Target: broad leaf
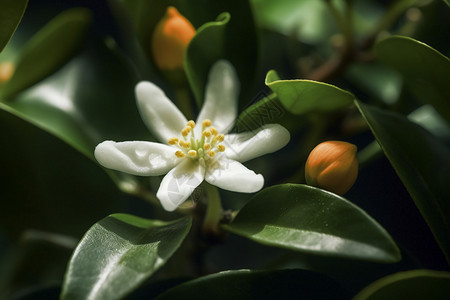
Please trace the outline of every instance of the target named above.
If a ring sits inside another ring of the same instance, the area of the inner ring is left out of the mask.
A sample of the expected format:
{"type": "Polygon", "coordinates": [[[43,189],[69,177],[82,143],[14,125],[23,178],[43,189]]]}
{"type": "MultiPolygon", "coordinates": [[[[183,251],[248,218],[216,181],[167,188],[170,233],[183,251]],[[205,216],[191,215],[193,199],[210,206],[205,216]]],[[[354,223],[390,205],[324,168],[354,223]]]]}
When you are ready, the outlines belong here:
{"type": "Polygon", "coordinates": [[[191,225],[191,218],[184,218],[171,222],[166,222],[155,220],[150,220],[124,214],[114,214],[103,219],[91,227],[79,244],[73,254],[66,273],[61,296],[61,300],[76,299],[120,299],[137,287],[163,265],[177,249],[188,233],[191,225]]]}
{"type": "Polygon", "coordinates": [[[199,278],[182,284],[167,291],[156,298],[157,300],[174,299],[213,299],[220,300],[272,299],[344,299],[348,298],[344,291],[332,280],[322,275],[316,273],[300,270],[257,271],[243,270],[226,271],[199,278]]]}
{"type": "Polygon", "coordinates": [[[2,51],[9,41],[14,33],[21,20],[27,6],[29,0],[0,0],[0,52],[2,51]]]}
{"type": "Polygon", "coordinates": [[[289,111],[294,114],[300,115],[310,113],[323,113],[332,112],[349,106],[353,103],[354,97],[352,94],[339,88],[329,84],[308,80],[280,80],[274,69],[267,73],[266,80],[266,85],[269,86],[272,91],[276,93],[284,107],[289,111]]]}
{"type": "Polygon", "coordinates": [[[413,91],[417,96],[419,100],[426,104],[428,103],[434,106],[439,113],[450,122],[450,86],[447,79],[450,78],[450,60],[439,52],[427,45],[411,38],[398,36],[394,36],[383,40],[376,45],[375,52],[379,59],[399,72],[403,75],[407,87],[413,91]]]}
{"type": "Polygon", "coordinates": [[[232,232],[263,244],[285,248],[297,251],[330,256],[334,256],[380,262],[397,262],[401,257],[398,249],[388,233],[374,220],[362,210],[345,199],[334,194],[320,189],[304,185],[294,184],[285,184],[267,188],[255,195],[242,209],[230,225],[224,225],[224,228],[232,232]]]}
{"type": "Polygon", "coordinates": [[[36,83],[54,72],[70,59],[81,46],[92,17],[90,10],[83,8],[73,8],[63,12],[54,18],[31,39],[23,50],[17,61],[15,71],[10,80],[4,85],[0,91],[0,96],[4,98],[8,98],[36,83]]]}
{"type": "Polygon", "coordinates": [[[450,299],[450,273],[428,270],[413,270],[390,275],[380,279],[365,288],[352,299],[357,300],[373,300],[396,299],[424,299],[443,300],[450,299]]]}
{"type": "Polygon", "coordinates": [[[26,230],[33,229],[70,235],[79,238],[95,222],[106,215],[119,211],[126,211],[127,198],[123,193],[119,193],[111,181],[101,169],[93,162],[59,139],[31,124],[5,111],[0,109],[0,139],[2,143],[0,161],[1,170],[0,177],[0,210],[2,214],[0,221],[1,232],[14,242],[26,230]]]}
{"type": "Polygon", "coordinates": [[[421,212],[431,229],[448,260],[450,259],[450,201],[450,186],[448,182],[448,170],[450,170],[450,149],[421,127],[411,122],[401,115],[385,111],[357,102],[358,107],[369,125],[378,142],[421,212]]]}
{"type": "MultiPolygon", "coordinates": [[[[33,124],[63,140],[89,158],[94,159],[93,153],[96,145],[105,140],[125,141],[130,140],[148,140],[152,139],[139,114],[135,103],[134,88],[137,81],[136,75],[114,46],[107,45],[99,41],[92,44],[92,50],[83,52],[54,74],[36,85],[19,94],[10,101],[0,102],[0,108],[21,118],[33,124]],[[91,83],[95,77],[95,84],[91,83]]],[[[139,188],[137,178],[127,174],[109,171],[121,189],[133,193],[139,188]]]]}

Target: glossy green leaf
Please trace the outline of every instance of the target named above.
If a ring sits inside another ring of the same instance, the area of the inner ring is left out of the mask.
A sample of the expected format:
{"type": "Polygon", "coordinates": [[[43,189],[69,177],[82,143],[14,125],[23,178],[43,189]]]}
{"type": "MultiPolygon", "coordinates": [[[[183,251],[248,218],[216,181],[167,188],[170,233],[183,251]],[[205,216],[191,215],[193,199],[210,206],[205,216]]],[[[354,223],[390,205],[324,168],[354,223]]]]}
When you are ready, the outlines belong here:
{"type": "Polygon", "coordinates": [[[448,182],[448,170],[450,170],[450,149],[421,127],[411,122],[401,115],[385,111],[357,102],[358,106],[374,135],[416,204],[432,231],[448,259],[450,258],[450,201],[450,186],[448,182]]]}
{"type": "Polygon", "coordinates": [[[180,299],[214,299],[219,300],[275,299],[344,299],[348,297],[342,289],[333,281],[325,276],[316,273],[300,270],[291,270],[265,271],[240,270],[226,271],[202,277],[182,284],[167,291],[156,298],[157,300],[180,299]]]}
{"type": "MultiPolygon", "coordinates": [[[[91,50],[82,52],[57,72],[34,86],[19,94],[10,101],[0,102],[0,108],[21,118],[60,138],[89,158],[94,160],[93,152],[96,145],[105,140],[125,141],[130,140],[153,140],[142,121],[135,103],[134,86],[138,80],[134,71],[117,50],[117,46],[112,41],[97,41],[91,45],[91,50]]],[[[122,173],[109,171],[122,190],[133,193],[140,188],[137,177],[122,173]]]]}
{"type": "Polygon", "coordinates": [[[440,114],[450,122],[450,86],[447,79],[450,78],[450,60],[439,52],[427,45],[423,43],[408,37],[395,36],[383,40],[376,45],[375,50],[376,56],[383,62],[400,72],[403,77],[408,88],[417,95],[418,99],[424,103],[433,105],[440,114]]]}
{"type": "Polygon", "coordinates": [[[445,300],[450,298],[450,273],[428,270],[413,270],[390,275],[378,280],[365,288],[352,299],[357,300],[374,300],[397,299],[422,299],[445,300]]]}
{"type": "Polygon", "coordinates": [[[85,8],[73,8],[59,14],[37,33],[26,45],[18,59],[14,73],[10,80],[4,85],[0,91],[0,96],[4,98],[8,98],[38,82],[54,72],[69,60],[81,46],[92,18],[91,12],[85,8]]]}
{"type": "Polygon", "coordinates": [[[103,219],[91,227],[79,244],[73,254],[66,273],[61,296],[61,300],[86,299],[120,299],[137,287],[163,265],[177,249],[188,233],[191,225],[191,218],[184,218],[169,222],[145,219],[125,214],[114,214],[103,219]]]}
{"type": "Polygon", "coordinates": [[[285,248],[297,251],[330,256],[334,256],[381,262],[397,262],[400,258],[399,250],[387,232],[365,212],[353,204],[341,197],[329,192],[309,186],[296,184],[284,184],[267,188],[255,195],[242,209],[230,225],[225,225],[224,228],[232,232],[263,244],[285,248]]]}
{"type": "Polygon", "coordinates": [[[225,37],[227,25],[230,20],[230,16],[229,13],[223,13],[217,17],[217,21],[210,22],[205,24],[199,28],[196,34],[189,44],[186,54],[185,66],[186,74],[189,80],[192,90],[199,105],[203,102],[203,97],[209,71],[213,63],[217,60],[225,56],[225,37]]]}
{"type": "Polygon", "coordinates": [[[0,210],[2,214],[0,221],[0,232],[13,241],[17,240],[25,230],[32,229],[69,235],[80,238],[89,227],[95,222],[106,215],[119,211],[125,211],[128,200],[123,193],[119,193],[114,185],[98,165],[58,138],[21,119],[6,111],[0,109],[0,133],[1,147],[0,164],[1,168],[0,177],[0,210]]]}
{"type": "Polygon", "coordinates": [[[2,51],[11,38],[20,22],[27,6],[29,0],[0,0],[0,52],[2,51]]]}
{"type": "Polygon", "coordinates": [[[279,77],[273,69],[266,74],[266,84],[272,91],[276,93],[284,107],[289,111],[294,114],[300,115],[310,113],[325,113],[335,111],[349,106],[353,103],[354,97],[351,93],[329,84],[308,80],[279,80],[279,77]]]}

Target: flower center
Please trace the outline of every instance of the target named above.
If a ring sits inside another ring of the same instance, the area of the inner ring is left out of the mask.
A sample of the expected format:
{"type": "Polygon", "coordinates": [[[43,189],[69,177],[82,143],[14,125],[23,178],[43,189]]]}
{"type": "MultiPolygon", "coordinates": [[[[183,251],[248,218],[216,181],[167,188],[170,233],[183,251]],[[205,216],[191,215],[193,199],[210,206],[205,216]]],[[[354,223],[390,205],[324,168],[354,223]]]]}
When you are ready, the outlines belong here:
{"type": "Polygon", "coordinates": [[[212,124],[208,118],[202,121],[202,133],[200,138],[196,138],[194,131],[196,125],[193,120],[188,121],[186,126],[181,131],[182,138],[173,137],[169,139],[168,144],[173,145],[180,149],[174,153],[179,158],[187,157],[198,160],[202,158],[206,160],[213,158],[218,152],[225,152],[225,146],[219,143],[224,142],[224,134],[220,134],[217,129],[211,126],[212,124]]]}

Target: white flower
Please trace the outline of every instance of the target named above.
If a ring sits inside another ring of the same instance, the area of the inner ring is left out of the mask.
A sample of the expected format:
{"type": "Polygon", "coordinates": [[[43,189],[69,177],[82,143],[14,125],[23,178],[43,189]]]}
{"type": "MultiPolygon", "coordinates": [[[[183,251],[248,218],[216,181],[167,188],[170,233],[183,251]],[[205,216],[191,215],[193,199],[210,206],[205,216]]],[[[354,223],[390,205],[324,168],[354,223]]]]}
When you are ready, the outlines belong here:
{"type": "Polygon", "coordinates": [[[265,182],[263,176],[248,169],[241,163],[259,156],[276,151],[286,145],[290,138],[289,132],[283,127],[277,124],[264,125],[256,131],[236,134],[226,134],[232,127],[237,116],[237,105],[239,86],[235,69],[229,62],[222,60],[215,63],[211,69],[205,95],[205,101],[196,122],[188,120],[168,98],[161,89],[152,83],[144,81],[137,84],[136,89],[137,104],[143,120],[152,133],[161,143],[138,141],[119,142],[104,141],[95,148],[95,156],[99,163],[105,167],[140,176],[154,176],[166,174],[161,183],[157,195],[164,209],[173,211],[190,196],[194,189],[204,180],[220,188],[232,191],[250,193],[260,190],[265,182]]]}

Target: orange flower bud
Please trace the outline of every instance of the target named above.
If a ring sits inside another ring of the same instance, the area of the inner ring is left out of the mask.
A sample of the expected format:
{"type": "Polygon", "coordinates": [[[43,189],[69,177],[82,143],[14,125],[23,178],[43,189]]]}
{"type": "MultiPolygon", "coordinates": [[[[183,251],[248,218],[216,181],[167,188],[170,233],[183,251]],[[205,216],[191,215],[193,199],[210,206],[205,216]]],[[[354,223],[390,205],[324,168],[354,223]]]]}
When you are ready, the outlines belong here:
{"type": "Polygon", "coordinates": [[[168,70],[183,69],[183,62],[184,54],[189,43],[195,34],[195,29],[191,23],[183,16],[178,11],[175,7],[169,6],[165,15],[158,23],[154,31],[152,41],[152,48],[154,60],[157,66],[162,70],[168,70]]]}
{"type": "Polygon", "coordinates": [[[320,144],[312,150],[307,160],[305,168],[305,176],[307,184],[321,188],[332,192],[341,195],[345,194],[353,185],[356,180],[358,173],[358,162],[356,157],[357,147],[354,145],[346,142],[336,141],[328,141],[320,144]]]}

